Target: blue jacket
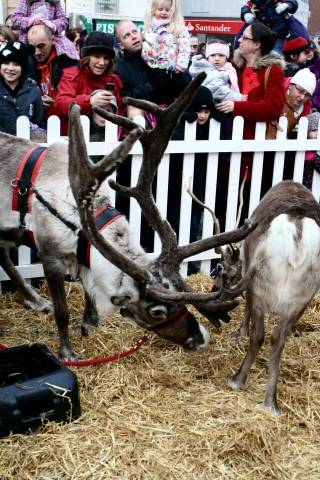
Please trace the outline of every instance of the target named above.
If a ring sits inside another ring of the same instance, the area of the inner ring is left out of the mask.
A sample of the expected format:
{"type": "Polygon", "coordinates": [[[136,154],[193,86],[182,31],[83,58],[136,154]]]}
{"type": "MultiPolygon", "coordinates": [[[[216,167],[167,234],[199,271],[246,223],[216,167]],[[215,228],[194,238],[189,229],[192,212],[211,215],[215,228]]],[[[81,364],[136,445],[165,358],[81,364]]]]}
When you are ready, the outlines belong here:
{"type": "Polygon", "coordinates": [[[266,25],[273,31],[278,34],[279,37],[284,38],[288,33],[288,16],[283,13],[288,13],[293,14],[297,11],[298,7],[298,0],[285,0],[289,4],[289,8],[286,12],[279,14],[275,11],[276,3],[272,0],[256,0],[247,2],[241,9],[241,19],[244,20],[244,14],[252,12],[252,7],[256,7],[259,9],[255,13],[257,20],[266,25]]]}
{"type": "Polygon", "coordinates": [[[43,114],[43,109],[41,95],[40,91],[35,81],[28,77],[24,77],[21,85],[16,95],[11,95],[2,78],[0,78],[0,109],[1,113],[0,120],[0,131],[14,135],[16,135],[16,121],[18,117],[23,115],[28,117],[31,122],[37,125],[41,125],[43,114]]]}

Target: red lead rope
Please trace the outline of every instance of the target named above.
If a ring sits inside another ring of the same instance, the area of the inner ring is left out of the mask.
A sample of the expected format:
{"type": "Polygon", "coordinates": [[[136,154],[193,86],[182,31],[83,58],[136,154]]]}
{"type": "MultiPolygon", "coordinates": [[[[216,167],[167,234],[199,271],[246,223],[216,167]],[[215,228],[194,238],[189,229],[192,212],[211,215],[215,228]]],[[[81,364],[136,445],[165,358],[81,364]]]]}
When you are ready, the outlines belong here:
{"type": "MultiPolygon", "coordinates": [[[[123,352],[106,357],[85,360],[71,361],[61,361],[66,366],[82,367],[83,366],[92,366],[119,360],[123,358],[131,355],[138,351],[148,340],[148,336],[143,336],[137,343],[135,346],[123,352]]],[[[8,346],[0,343],[0,350],[5,350],[8,346]]]]}

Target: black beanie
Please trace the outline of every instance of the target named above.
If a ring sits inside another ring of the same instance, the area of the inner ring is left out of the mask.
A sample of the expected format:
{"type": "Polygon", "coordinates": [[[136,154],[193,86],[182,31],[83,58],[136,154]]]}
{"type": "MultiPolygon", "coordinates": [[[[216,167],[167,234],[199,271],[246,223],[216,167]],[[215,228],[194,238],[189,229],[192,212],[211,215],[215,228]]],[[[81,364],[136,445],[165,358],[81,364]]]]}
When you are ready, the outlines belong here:
{"type": "Polygon", "coordinates": [[[198,90],[195,94],[193,98],[191,103],[187,109],[187,111],[197,112],[201,110],[207,109],[212,111],[214,108],[214,103],[211,91],[206,87],[202,86],[200,86],[198,90]]]}
{"type": "Polygon", "coordinates": [[[22,71],[22,75],[28,72],[28,50],[27,46],[23,43],[18,41],[8,41],[0,50],[0,64],[7,63],[11,61],[15,62],[21,66],[22,71]]]}
{"type": "Polygon", "coordinates": [[[113,48],[113,37],[110,35],[99,31],[95,31],[90,34],[85,40],[84,45],[81,50],[81,57],[85,57],[98,52],[104,53],[114,59],[115,55],[115,52],[113,48]]]}

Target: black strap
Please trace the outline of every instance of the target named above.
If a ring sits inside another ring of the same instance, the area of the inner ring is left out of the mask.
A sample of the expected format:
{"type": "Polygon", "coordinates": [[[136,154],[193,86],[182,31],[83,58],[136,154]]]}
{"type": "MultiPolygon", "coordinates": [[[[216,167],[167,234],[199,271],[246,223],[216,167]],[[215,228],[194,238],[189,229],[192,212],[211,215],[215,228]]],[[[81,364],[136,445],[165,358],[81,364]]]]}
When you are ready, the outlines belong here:
{"type": "MultiPolygon", "coordinates": [[[[122,214],[114,208],[109,205],[105,205],[98,213],[95,218],[96,226],[99,231],[105,227],[110,223],[117,217],[121,218],[122,214]]],[[[79,264],[84,265],[90,268],[90,259],[89,255],[91,243],[86,237],[84,233],[80,230],[78,237],[77,253],[77,257],[79,264]]]]}

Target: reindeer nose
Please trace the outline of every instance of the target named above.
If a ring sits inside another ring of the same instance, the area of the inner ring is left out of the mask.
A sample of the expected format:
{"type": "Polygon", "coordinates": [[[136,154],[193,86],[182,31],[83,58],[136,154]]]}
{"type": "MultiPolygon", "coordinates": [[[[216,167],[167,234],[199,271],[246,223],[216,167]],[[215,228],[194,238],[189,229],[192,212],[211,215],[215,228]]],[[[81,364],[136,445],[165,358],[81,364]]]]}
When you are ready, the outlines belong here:
{"type": "Polygon", "coordinates": [[[208,346],[210,340],[210,336],[208,331],[200,324],[199,325],[199,333],[198,333],[193,336],[188,338],[184,346],[185,350],[190,351],[196,351],[200,349],[205,348],[208,346]]]}

